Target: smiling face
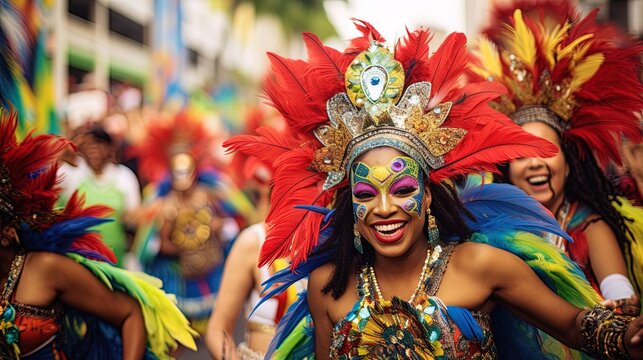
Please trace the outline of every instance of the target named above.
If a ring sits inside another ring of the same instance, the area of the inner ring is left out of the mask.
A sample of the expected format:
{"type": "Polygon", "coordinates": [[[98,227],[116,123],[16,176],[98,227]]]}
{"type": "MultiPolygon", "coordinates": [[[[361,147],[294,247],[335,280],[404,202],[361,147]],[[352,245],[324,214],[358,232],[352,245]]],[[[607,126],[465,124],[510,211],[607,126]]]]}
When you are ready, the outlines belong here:
{"type": "MultiPolygon", "coordinates": [[[[569,169],[562,150],[556,156],[549,158],[525,158],[512,161],[509,167],[509,179],[511,183],[519,187],[528,194],[540,202],[552,212],[557,211],[564,199],[564,186],[569,169]]],[[[559,135],[552,127],[540,122],[530,122],[521,126],[524,130],[532,134],[548,140],[560,148],[561,144],[559,135]]]]}
{"type": "Polygon", "coordinates": [[[419,165],[416,161],[395,149],[387,147],[382,147],[371,150],[360,157],[351,167],[351,184],[354,216],[356,220],[358,230],[364,239],[368,241],[379,254],[389,257],[396,257],[404,255],[417,241],[426,241],[424,232],[425,210],[430,204],[431,199],[430,194],[425,188],[424,181],[424,174],[419,165]]]}

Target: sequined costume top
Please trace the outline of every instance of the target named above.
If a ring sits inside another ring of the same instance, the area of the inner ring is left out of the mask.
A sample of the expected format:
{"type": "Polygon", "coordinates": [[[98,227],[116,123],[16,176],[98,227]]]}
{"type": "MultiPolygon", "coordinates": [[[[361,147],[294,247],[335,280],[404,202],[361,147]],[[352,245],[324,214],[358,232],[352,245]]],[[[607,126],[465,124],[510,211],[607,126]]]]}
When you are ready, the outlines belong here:
{"type": "MultiPolygon", "coordinates": [[[[25,253],[21,252],[16,258],[12,264],[12,270],[2,292],[3,310],[3,318],[13,312],[15,326],[17,326],[18,334],[18,341],[21,357],[25,357],[43,359],[65,359],[64,354],[58,351],[56,341],[61,329],[57,321],[62,312],[52,307],[43,307],[26,304],[21,303],[15,300],[15,290],[17,286],[24,263],[25,253]]],[[[11,354],[7,343],[0,347],[0,358],[11,358],[11,354]]],[[[7,340],[0,337],[0,342],[7,340]]]]}
{"type": "Polygon", "coordinates": [[[391,359],[496,359],[496,352],[490,328],[490,317],[488,313],[473,311],[458,307],[445,306],[440,299],[434,296],[439,287],[441,279],[454,245],[447,245],[438,257],[430,262],[428,274],[423,284],[423,290],[418,293],[412,304],[395,297],[391,301],[378,297],[369,266],[365,266],[357,277],[357,287],[359,299],[350,312],[334,326],[329,358],[338,359],[359,359],[364,358],[391,359]]]}

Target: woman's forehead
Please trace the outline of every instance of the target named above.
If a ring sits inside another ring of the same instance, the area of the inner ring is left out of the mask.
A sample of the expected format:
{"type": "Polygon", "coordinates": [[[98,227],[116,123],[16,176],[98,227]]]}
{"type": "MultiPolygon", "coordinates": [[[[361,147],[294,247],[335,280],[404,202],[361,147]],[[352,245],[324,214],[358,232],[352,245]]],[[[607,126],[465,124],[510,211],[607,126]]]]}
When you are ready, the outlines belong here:
{"type": "Polygon", "coordinates": [[[376,165],[385,166],[390,164],[393,159],[400,157],[409,157],[408,155],[394,148],[390,147],[378,147],[368,151],[356,158],[355,163],[362,163],[366,165],[373,166],[378,166],[376,165]]]}

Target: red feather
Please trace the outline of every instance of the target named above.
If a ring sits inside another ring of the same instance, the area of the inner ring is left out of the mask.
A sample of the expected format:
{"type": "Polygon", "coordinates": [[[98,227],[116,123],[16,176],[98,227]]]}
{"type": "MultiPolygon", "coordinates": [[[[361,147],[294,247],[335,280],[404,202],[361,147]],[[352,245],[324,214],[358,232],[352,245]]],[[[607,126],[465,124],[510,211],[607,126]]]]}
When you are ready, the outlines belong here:
{"type": "Polygon", "coordinates": [[[455,98],[464,80],[464,74],[468,64],[468,57],[466,49],[466,38],[464,34],[460,33],[451,33],[445,40],[435,53],[429,60],[428,65],[429,69],[428,71],[429,77],[425,80],[431,82],[432,86],[432,94],[431,99],[428,105],[428,109],[432,108],[448,99],[455,98]]]}
{"type": "MultiPolygon", "coordinates": [[[[113,213],[113,209],[107,206],[101,205],[96,205],[85,207],[85,196],[78,193],[74,192],[66,205],[64,210],[58,215],[56,222],[60,222],[80,217],[96,217],[100,218],[105,217],[113,213]]],[[[73,247],[76,249],[84,249],[96,251],[114,263],[118,262],[116,256],[112,250],[103,242],[101,234],[89,232],[83,235],[74,240],[73,247]]]]}
{"type": "Polygon", "coordinates": [[[294,269],[296,262],[300,261],[309,253],[301,249],[309,249],[317,243],[319,228],[321,222],[320,215],[310,214],[305,210],[295,208],[296,205],[311,205],[326,206],[332,197],[332,192],[326,191],[327,195],[322,194],[321,185],[325,178],[325,174],[307,170],[312,161],[314,149],[310,148],[302,148],[290,151],[277,159],[273,164],[275,171],[271,200],[270,212],[266,220],[268,227],[267,236],[260,255],[259,266],[269,263],[278,258],[291,257],[294,269]],[[317,228],[313,227],[317,224],[317,228]]]}
{"type": "Polygon", "coordinates": [[[305,78],[315,79],[315,81],[310,83],[311,90],[318,102],[324,102],[336,94],[345,91],[344,75],[354,56],[347,55],[335,49],[325,46],[317,36],[311,33],[304,33],[303,36],[308,52],[308,68],[305,74],[305,78]]]}
{"type": "Polygon", "coordinates": [[[362,37],[357,37],[351,40],[349,47],[345,51],[346,54],[351,54],[354,56],[368,48],[374,40],[375,41],[381,43],[386,42],[385,38],[369,23],[363,20],[352,18],[353,21],[357,29],[362,33],[362,37]]]}
{"type": "Polygon", "coordinates": [[[325,105],[325,101],[314,101],[309,92],[309,86],[304,82],[308,64],[301,60],[287,59],[273,53],[267,53],[271,64],[271,69],[274,76],[266,79],[263,89],[272,104],[282,115],[285,119],[289,127],[297,131],[308,132],[312,130],[319,125],[327,121],[325,105]]]}
{"type": "Polygon", "coordinates": [[[427,79],[430,73],[429,62],[429,44],[433,36],[428,29],[420,29],[410,32],[407,28],[407,37],[402,41],[398,42],[395,53],[396,58],[402,65],[405,70],[405,86],[427,79]]]}
{"type": "Polygon", "coordinates": [[[500,84],[490,82],[469,84],[464,90],[465,95],[462,101],[454,105],[444,126],[465,129],[468,133],[455,148],[445,155],[445,163],[443,167],[434,171],[430,175],[432,181],[439,182],[450,177],[480,171],[497,171],[497,164],[521,157],[550,157],[558,153],[558,148],[548,141],[526,132],[504,115],[491,109],[486,103],[504,93],[504,89],[500,84]],[[448,119],[459,119],[454,121],[448,119]]]}

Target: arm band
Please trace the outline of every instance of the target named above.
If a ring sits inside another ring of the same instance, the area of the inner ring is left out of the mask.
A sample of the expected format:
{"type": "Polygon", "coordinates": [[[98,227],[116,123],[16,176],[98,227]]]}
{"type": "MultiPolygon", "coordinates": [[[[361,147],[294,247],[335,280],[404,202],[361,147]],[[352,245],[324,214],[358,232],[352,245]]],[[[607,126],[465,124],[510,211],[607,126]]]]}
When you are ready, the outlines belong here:
{"type": "Polygon", "coordinates": [[[614,300],[625,299],[631,297],[631,295],[635,294],[633,287],[628,278],[621,274],[610,274],[603,279],[600,284],[600,290],[602,294],[605,299],[614,300]]]}

